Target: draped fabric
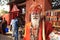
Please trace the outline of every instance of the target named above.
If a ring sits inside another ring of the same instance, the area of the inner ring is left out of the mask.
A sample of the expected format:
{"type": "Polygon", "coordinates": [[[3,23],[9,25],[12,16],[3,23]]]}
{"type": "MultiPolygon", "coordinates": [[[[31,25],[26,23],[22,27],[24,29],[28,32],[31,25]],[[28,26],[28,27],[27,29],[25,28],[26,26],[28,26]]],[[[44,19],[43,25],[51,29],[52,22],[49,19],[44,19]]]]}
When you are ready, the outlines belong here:
{"type": "MultiPolygon", "coordinates": [[[[52,24],[48,22],[45,22],[45,32],[46,40],[51,40],[49,38],[49,34],[52,32],[53,28],[52,29],[52,24]]],[[[30,40],[30,32],[31,22],[30,22],[26,24],[25,27],[25,31],[24,40],[30,40]]],[[[43,39],[42,34],[42,23],[40,23],[39,34],[38,32],[39,36],[38,34],[38,40],[43,40],[42,37],[43,39]]]]}
{"type": "Polygon", "coordinates": [[[25,27],[25,31],[24,40],[30,40],[30,30],[31,22],[27,23],[26,23],[25,27]]]}
{"type": "Polygon", "coordinates": [[[42,37],[42,23],[40,23],[39,34],[38,32],[39,36],[38,34],[38,40],[43,40],[42,37]]]}
{"type": "MultiPolygon", "coordinates": [[[[25,31],[24,40],[30,40],[30,33],[31,21],[29,24],[28,22],[25,26],[25,31]]],[[[42,40],[42,25],[39,26],[41,26],[38,34],[39,34],[38,39],[38,40],[42,40]]]]}
{"type": "Polygon", "coordinates": [[[50,40],[49,35],[52,31],[53,30],[52,25],[49,21],[46,21],[45,24],[45,30],[46,40],[50,40]]]}
{"type": "Polygon", "coordinates": [[[11,19],[14,19],[17,15],[18,17],[18,14],[19,10],[15,4],[14,3],[11,11],[9,12],[11,12],[10,16],[11,14],[11,19]]]}
{"type": "Polygon", "coordinates": [[[17,15],[18,17],[18,12],[12,12],[11,17],[13,20],[17,15]]]}

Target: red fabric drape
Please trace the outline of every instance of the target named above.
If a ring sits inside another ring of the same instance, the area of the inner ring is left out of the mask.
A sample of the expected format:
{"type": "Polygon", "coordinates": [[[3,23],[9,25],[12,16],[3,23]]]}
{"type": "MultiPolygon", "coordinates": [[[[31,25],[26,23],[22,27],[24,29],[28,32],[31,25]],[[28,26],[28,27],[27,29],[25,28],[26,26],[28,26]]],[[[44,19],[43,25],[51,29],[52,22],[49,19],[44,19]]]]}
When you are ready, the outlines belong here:
{"type": "Polygon", "coordinates": [[[25,29],[25,34],[24,37],[25,35],[24,40],[30,40],[30,30],[31,22],[27,23],[26,22],[25,29]]]}
{"type": "MultiPolygon", "coordinates": [[[[27,23],[25,26],[25,35],[24,40],[30,40],[30,31],[31,23],[27,23]]],[[[38,40],[42,40],[42,26],[40,22],[40,28],[39,33],[38,40]]]]}
{"type": "Polygon", "coordinates": [[[18,17],[18,14],[19,10],[15,4],[13,4],[13,7],[11,11],[10,10],[11,14],[11,18],[14,19],[17,15],[18,17]]]}
{"type": "MultiPolygon", "coordinates": [[[[48,22],[45,22],[45,32],[46,40],[51,40],[49,38],[49,34],[52,32],[53,28],[52,29],[52,24],[48,22]]],[[[31,23],[27,23],[25,26],[25,35],[24,40],[30,40],[30,29],[31,23]]],[[[42,23],[40,23],[40,27],[39,32],[38,40],[43,40],[42,37],[42,23]]]]}
{"type": "Polygon", "coordinates": [[[38,40],[43,40],[42,37],[42,23],[40,23],[39,34],[38,32],[39,36],[38,34],[38,40]]]}
{"type": "Polygon", "coordinates": [[[53,30],[52,25],[49,21],[46,21],[45,24],[45,30],[46,40],[49,40],[49,35],[52,31],[53,30]]]}

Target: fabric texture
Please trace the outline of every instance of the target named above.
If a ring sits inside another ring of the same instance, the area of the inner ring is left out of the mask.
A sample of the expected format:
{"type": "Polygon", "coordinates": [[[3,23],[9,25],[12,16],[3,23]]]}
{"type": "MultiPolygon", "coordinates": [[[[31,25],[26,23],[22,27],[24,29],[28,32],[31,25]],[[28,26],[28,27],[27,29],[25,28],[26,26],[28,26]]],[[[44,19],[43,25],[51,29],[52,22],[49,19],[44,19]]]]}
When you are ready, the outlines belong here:
{"type": "MultiPolygon", "coordinates": [[[[45,32],[46,40],[50,40],[49,35],[52,31],[53,29],[52,28],[52,24],[48,22],[45,22],[45,32]]],[[[31,23],[30,22],[26,24],[25,27],[25,31],[24,40],[30,40],[30,29],[31,23]]],[[[39,36],[38,34],[38,40],[43,40],[42,37],[42,23],[40,23],[40,28],[39,26],[40,30],[39,28],[39,34],[38,32],[39,36]]]]}

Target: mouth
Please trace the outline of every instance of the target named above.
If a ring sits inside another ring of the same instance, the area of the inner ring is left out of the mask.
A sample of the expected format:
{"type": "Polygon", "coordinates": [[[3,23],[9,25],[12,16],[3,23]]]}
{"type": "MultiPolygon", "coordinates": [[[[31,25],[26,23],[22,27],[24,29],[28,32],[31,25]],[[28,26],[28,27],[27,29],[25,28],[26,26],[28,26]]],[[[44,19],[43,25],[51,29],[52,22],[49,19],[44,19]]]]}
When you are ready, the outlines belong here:
{"type": "Polygon", "coordinates": [[[37,18],[32,18],[35,19],[39,19],[37,18]]]}

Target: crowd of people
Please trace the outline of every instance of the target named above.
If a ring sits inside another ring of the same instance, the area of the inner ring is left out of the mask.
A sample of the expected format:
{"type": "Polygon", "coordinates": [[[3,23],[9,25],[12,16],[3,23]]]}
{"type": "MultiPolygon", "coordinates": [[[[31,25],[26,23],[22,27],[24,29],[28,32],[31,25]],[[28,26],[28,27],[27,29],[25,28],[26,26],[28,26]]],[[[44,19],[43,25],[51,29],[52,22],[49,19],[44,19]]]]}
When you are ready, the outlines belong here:
{"type": "Polygon", "coordinates": [[[23,16],[17,17],[19,16],[16,17],[12,19],[11,18],[10,27],[9,29],[8,26],[7,21],[5,17],[3,18],[4,17],[0,17],[0,33],[5,35],[7,30],[6,31],[7,27],[9,31],[10,30],[12,33],[12,37],[14,37],[14,40],[18,40],[18,31],[19,29],[23,29],[21,30],[20,30],[19,35],[20,33],[20,38],[23,38],[22,34],[23,36],[22,30],[23,30],[25,22],[24,21],[24,17],[23,16]]]}
{"type": "MultiPolygon", "coordinates": [[[[12,33],[12,37],[14,37],[14,40],[18,40],[18,30],[21,29],[19,33],[20,34],[20,38],[23,38],[23,32],[22,32],[24,27],[25,21],[24,22],[24,17],[22,16],[19,18],[18,16],[12,19],[11,20],[10,25],[10,30],[12,33]]],[[[6,18],[4,18],[0,17],[0,33],[5,35],[6,33],[6,28],[8,28],[9,29],[7,26],[8,26],[6,18]]]]}

